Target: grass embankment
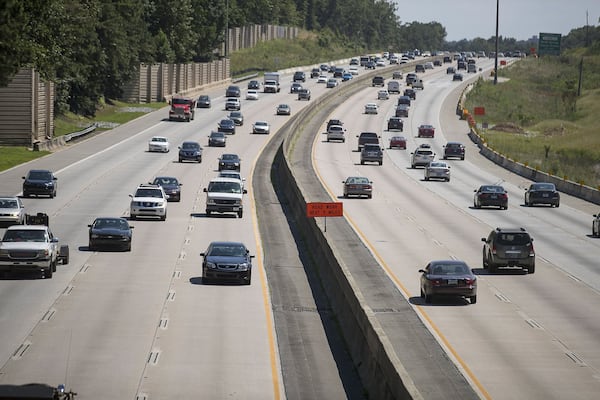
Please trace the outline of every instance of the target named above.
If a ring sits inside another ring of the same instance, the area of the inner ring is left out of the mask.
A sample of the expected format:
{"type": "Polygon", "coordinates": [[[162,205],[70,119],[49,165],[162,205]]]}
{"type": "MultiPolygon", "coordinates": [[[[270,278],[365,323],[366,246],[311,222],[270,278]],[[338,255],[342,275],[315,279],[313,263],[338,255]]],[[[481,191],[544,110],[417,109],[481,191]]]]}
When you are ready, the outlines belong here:
{"type": "Polygon", "coordinates": [[[475,106],[485,107],[485,116],[474,116],[479,126],[486,121],[489,129],[479,129],[489,146],[507,157],[556,176],[600,189],[600,137],[597,126],[600,113],[600,56],[584,57],[581,95],[577,97],[580,57],[560,57],[528,58],[515,63],[498,74],[509,79],[495,85],[489,81],[479,81],[468,95],[465,106],[472,112],[475,106]]]}
{"type": "Polygon", "coordinates": [[[260,42],[253,48],[240,50],[231,54],[231,71],[234,78],[251,74],[284,69],[298,66],[325,63],[333,60],[346,58],[362,54],[363,49],[350,45],[327,32],[317,34],[306,31],[301,31],[296,39],[288,40],[284,39],[260,42]]]}
{"type": "MultiPolygon", "coordinates": [[[[94,118],[87,118],[70,113],[60,116],[55,119],[55,129],[54,133],[55,137],[82,130],[96,123],[100,124],[97,130],[106,130],[137,118],[149,112],[163,107],[167,105],[166,103],[136,104],[126,103],[118,101],[112,101],[108,104],[103,104],[98,111],[94,118]]],[[[0,172],[12,167],[43,156],[50,153],[46,151],[34,151],[25,147],[0,147],[0,172]]]]}

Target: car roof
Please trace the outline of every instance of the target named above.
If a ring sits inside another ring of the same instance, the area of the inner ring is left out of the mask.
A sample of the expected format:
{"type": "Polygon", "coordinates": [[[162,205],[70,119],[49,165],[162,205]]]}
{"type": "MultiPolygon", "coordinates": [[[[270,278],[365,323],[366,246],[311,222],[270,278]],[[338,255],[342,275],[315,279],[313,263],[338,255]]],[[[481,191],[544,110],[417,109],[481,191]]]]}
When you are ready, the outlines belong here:
{"type": "Polygon", "coordinates": [[[48,228],[47,226],[43,225],[13,225],[6,228],[8,230],[47,230],[48,228]]]}
{"type": "Polygon", "coordinates": [[[241,181],[240,179],[228,177],[223,177],[219,176],[221,177],[216,177],[211,179],[209,182],[229,182],[240,183],[241,181]]]}

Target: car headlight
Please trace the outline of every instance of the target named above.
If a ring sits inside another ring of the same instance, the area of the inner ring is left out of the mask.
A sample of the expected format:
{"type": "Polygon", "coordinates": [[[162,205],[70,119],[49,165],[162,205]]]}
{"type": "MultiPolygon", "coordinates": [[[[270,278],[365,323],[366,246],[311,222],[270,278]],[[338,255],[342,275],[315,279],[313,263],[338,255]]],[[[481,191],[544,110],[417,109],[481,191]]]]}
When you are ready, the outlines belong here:
{"type": "Polygon", "coordinates": [[[210,269],[216,269],[216,264],[211,262],[206,262],[206,267],[210,269]]]}
{"type": "Polygon", "coordinates": [[[248,263],[241,263],[239,264],[238,265],[238,270],[243,271],[247,271],[249,267],[248,263]]]}
{"type": "Polygon", "coordinates": [[[7,257],[9,255],[9,251],[6,249],[1,249],[0,252],[0,257],[7,257]]]}
{"type": "Polygon", "coordinates": [[[48,257],[49,255],[49,251],[48,249],[38,250],[38,255],[41,257],[48,257]]]}
{"type": "Polygon", "coordinates": [[[94,239],[98,238],[99,236],[99,235],[94,233],[94,234],[91,235],[91,238],[94,239]]]}

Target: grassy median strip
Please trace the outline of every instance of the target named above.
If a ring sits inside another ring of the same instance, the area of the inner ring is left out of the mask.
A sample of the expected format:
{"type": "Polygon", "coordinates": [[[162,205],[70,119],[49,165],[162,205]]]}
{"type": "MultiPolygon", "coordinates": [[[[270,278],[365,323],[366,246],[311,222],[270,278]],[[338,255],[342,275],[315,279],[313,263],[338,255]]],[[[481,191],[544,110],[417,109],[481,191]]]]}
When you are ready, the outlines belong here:
{"type": "Polygon", "coordinates": [[[597,117],[600,113],[600,56],[577,57],[562,56],[523,59],[502,70],[502,78],[497,85],[487,79],[479,81],[467,97],[466,107],[472,113],[476,107],[483,107],[486,115],[474,115],[480,133],[491,148],[513,160],[556,176],[600,189],[600,137],[597,133],[597,117]],[[579,84],[579,66],[583,58],[583,67],[581,95],[577,95],[579,84]]]}

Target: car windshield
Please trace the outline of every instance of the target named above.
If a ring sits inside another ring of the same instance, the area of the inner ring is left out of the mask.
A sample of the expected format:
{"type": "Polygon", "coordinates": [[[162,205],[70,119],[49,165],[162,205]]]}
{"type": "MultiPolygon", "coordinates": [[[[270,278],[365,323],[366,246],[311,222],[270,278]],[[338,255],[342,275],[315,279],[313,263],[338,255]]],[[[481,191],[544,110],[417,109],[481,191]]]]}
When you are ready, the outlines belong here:
{"type": "Polygon", "coordinates": [[[5,242],[46,242],[46,234],[44,230],[18,230],[7,230],[4,235],[3,240],[5,242]]]}
{"type": "Polygon", "coordinates": [[[540,184],[534,184],[531,186],[531,190],[551,191],[553,191],[556,189],[555,188],[554,184],[548,183],[544,183],[540,184]]]}
{"type": "Polygon", "coordinates": [[[195,143],[184,142],[182,145],[182,148],[188,150],[192,150],[197,149],[199,148],[199,144],[195,143]]]}
{"type": "Polygon", "coordinates": [[[230,154],[223,154],[221,158],[222,161],[237,161],[238,159],[236,155],[230,154]]]}
{"type": "Polygon", "coordinates": [[[136,192],[135,197],[150,197],[163,198],[161,190],[153,189],[149,189],[141,188],[143,189],[138,189],[136,192]]]}
{"type": "Polygon", "coordinates": [[[482,186],[481,191],[484,192],[502,193],[504,192],[504,188],[500,186],[482,186]]]}
{"type": "Polygon", "coordinates": [[[205,101],[210,99],[209,98],[207,95],[203,95],[199,97],[200,102],[201,101],[205,101]]]}
{"type": "Polygon", "coordinates": [[[167,139],[163,137],[155,137],[150,141],[157,142],[167,142],[167,139]]]}
{"type": "Polygon", "coordinates": [[[217,181],[215,182],[210,182],[208,188],[208,192],[225,193],[231,193],[238,194],[242,193],[241,187],[238,182],[225,182],[217,181]]]}
{"type": "Polygon", "coordinates": [[[182,98],[173,98],[172,100],[172,104],[190,104],[191,102],[191,100],[182,98]]]}
{"type": "Polygon", "coordinates": [[[430,273],[434,275],[462,275],[469,274],[469,267],[463,264],[450,263],[448,264],[436,264],[431,267],[430,273]]]}
{"type": "Polygon", "coordinates": [[[128,229],[128,225],[127,222],[121,219],[115,218],[99,218],[93,223],[94,228],[104,229],[108,228],[121,229],[128,229]]]}
{"type": "Polygon", "coordinates": [[[212,132],[210,136],[213,138],[224,138],[224,134],[221,132],[212,132]]]}
{"type": "Polygon", "coordinates": [[[528,234],[524,233],[502,233],[498,235],[497,242],[504,245],[525,245],[530,243],[530,238],[528,234]]]}
{"type": "Polygon", "coordinates": [[[244,257],[247,253],[246,248],[241,245],[216,245],[211,248],[208,254],[210,256],[219,256],[240,257],[244,257]]]}
{"type": "Polygon", "coordinates": [[[368,184],[370,183],[368,179],[369,178],[361,177],[351,177],[347,179],[346,183],[349,184],[368,184]]]}
{"type": "Polygon", "coordinates": [[[438,168],[445,168],[446,166],[446,164],[441,162],[432,162],[428,165],[431,167],[438,168]]]}
{"type": "Polygon", "coordinates": [[[176,185],[178,184],[178,180],[176,178],[172,177],[158,177],[154,180],[153,184],[158,185],[176,185]]]}
{"type": "Polygon", "coordinates": [[[29,174],[29,179],[36,180],[50,180],[52,179],[51,174],[49,171],[31,171],[29,174]]]}
{"type": "Polygon", "coordinates": [[[0,208],[18,208],[18,204],[17,200],[11,199],[1,199],[0,202],[0,208]]]}

